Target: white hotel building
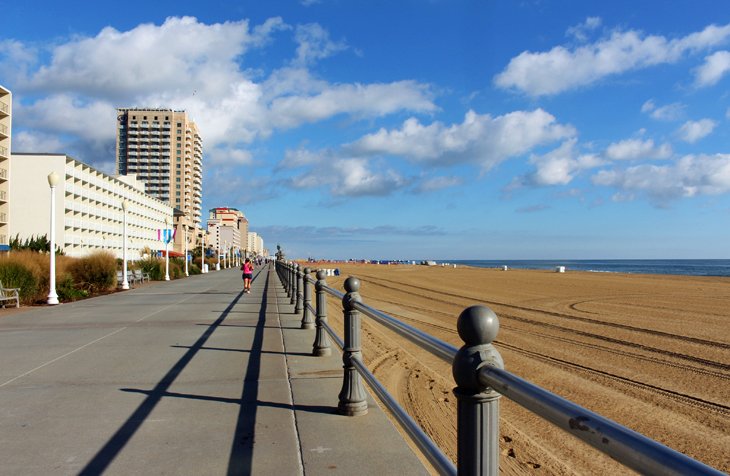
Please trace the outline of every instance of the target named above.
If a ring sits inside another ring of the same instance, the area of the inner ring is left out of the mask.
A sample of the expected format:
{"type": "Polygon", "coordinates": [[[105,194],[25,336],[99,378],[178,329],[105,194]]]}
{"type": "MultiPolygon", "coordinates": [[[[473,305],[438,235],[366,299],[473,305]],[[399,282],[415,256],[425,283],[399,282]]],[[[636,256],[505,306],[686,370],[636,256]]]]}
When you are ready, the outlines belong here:
{"type": "Polygon", "coordinates": [[[159,230],[165,229],[165,220],[173,224],[173,207],[144,193],[144,184],[136,180],[134,175],[112,177],[64,154],[41,154],[11,153],[13,179],[10,184],[10,238],[19,235],[21,241],[28,237],[47,235],[50,239],[50,207],[51,199],[48,175],[55,171],[61,179],[55,190],[56,244],[68,256],[84,256],[98,250],[109,250],[120,259],[123,252],[123,201],[127,201],[127,257],[131,260],[140,259],[144,247],[153,251],[166,249],[164,243],[158,237],[159,230]]]}

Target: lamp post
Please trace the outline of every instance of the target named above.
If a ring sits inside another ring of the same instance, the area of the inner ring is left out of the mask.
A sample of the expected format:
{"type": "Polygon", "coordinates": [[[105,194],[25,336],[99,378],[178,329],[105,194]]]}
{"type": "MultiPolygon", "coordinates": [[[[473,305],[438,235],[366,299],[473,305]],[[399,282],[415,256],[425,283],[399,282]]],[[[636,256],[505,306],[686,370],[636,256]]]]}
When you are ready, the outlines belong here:
{"type": "Polygon", "coordinates": [[[128,205],[126,201],[122,201],[121,205],[123,213],[123,273],[122,290],[129,290],[129,285],[127,277],[127,216],[127,211],[128,205]]]}
{"type": "Polygon", "coordinates": [[[163,238],[165,242],[165,281],[170,281],[169,272],[169,240],[167,235],[167,231],[170,224],[168,216],[165,219],[165,231],[163,234],[163,238]]]}
{"type": "Polygon", "coordinates": [[[187,230],[187,225],[183,223],[182,228],[183,226],[184,235],[185,249],[184,253],[185,265],[185,276],[189,276],[188,265],[188,251],[187,230]]]}
{"type": "Polygon", "coordinates": [[[224,268],[229,268],[229,262],[228,249],[228,245],[227,241],[224,241],[224,268]]]}
{"type": "Polygon", "coordinates": [[[60,180],[59,176],[55,171],[50,173],[47,177],[51,192],[50,219],[50,288],[46,303],[50,305],[55,305],[59,304],[58,296],[56,292],[55,259],[55,189],[60,180]]]}
{"type": "Polygon", "coordinates": [[[201,231],[201,273],[205,273],[206,272],[205,267],[205,247],[204,249],[205,243],[205,233],[201,231]]]}

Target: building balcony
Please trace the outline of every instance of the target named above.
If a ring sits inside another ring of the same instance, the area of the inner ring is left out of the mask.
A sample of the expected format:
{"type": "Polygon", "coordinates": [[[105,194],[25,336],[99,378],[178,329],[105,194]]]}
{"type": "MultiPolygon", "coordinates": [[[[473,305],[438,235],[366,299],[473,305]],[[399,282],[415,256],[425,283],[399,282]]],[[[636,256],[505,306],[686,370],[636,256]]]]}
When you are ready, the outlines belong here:
{"type": "Polygon", "coordinates": [[[8,138],[10,133],[9,129],[6,125],[2,124],[0,124],[0,139],[8,138]]]}
{"type": "Polygon", "coordinates": [[[8,177],[8,173],[7,169],[3,168],[0,168],[0,180],[2,181],[6,181],[8,177]]]}
{"type": "Polygon", "coordinates": [[[7,158],[9,158],[9,151],[7,147],[1,146],[0,147],[0,156],[7,158]]]}
{"type": "Polygon", "coordinates": [[[5,102],[4,101],[0,101],[0,117],[5,117],[9,115],[10,115],[10,109],[9,105],[5,102]]]}

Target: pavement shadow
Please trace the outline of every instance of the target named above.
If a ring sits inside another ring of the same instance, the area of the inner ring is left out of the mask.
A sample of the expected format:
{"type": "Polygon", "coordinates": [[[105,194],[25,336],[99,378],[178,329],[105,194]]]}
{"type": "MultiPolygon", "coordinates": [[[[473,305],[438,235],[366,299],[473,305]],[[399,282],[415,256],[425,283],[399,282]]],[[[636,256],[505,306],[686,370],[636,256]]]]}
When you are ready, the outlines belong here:
{"type": "MultiPolygon", "coordinates": [[[[263,297],[255,330],[242,388],[239,411],[228,463],[227,475],[246,475],[251,474],[252,468],[254,437],[258,402],[259,380],[261,364],[261,357],[267,309],[267,296],[271,275],[267,274],[268,278],[264,284],[263,297]]],[[[260,271],[254,278],[258,278],[260,271]]]]}
{"type": "Polygon", "coordinates": [[[233,308],[244,294],[240,291],[217,319],[210,325],[189,349],[162,378],[154,388],[148,392],[145,399],[129,417],[126,421],[78,474],[83,475],[97,475],[102,474],[138,430],[162,398],[168,395],[168,389],[177,377],[201,349],[216,329],[226,319],[233,308]]]}

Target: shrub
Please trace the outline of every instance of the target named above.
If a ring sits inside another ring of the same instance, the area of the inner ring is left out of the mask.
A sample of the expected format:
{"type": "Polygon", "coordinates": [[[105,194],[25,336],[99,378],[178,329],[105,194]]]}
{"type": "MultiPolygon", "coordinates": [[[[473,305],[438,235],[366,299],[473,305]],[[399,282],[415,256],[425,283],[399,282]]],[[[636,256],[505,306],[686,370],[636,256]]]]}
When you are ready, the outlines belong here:
{"type": "Polygon", "coordinates": [[[193,263],[189,263],[188,272],[189,270],[189,275],[196,275],[201,274],[201,270],[199,266],[199,265],[193,263]]]}
{"type": "Polygon", "coordinates": [[[145,272],[149,274],[151,280],[164,280],[164,262],[156,258],[148,258],[137,261],[137,266],[145,272]]]}
{"type": "Polygon", "coordinates": [[[92,294],[108,290],[116,285],[116,259],[113,254],[105,251],[99,251],[85,257],[77,258],[69,264],[68,269],[75,283],[76,288],[92,294]]]}
{"type": "Polygon", "coordinates": [[[82,289],[78,289],[76,288],[73,276],[69,273],[65,273],[57,278],[57,294],[60,301],[75,301],[79,299],[83,299],[89,296],[89,291],[82,289]]]}
{"type": "Polygon", "coordinates": [[[19,262],[7,259],[0,261],[0,279],[5,287],[10,288],[19,288],[20,299],[23,304],[32,304],[42,296],[42,292],[39,288],[39,279],[29,267],[19,262]]]}

